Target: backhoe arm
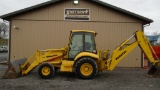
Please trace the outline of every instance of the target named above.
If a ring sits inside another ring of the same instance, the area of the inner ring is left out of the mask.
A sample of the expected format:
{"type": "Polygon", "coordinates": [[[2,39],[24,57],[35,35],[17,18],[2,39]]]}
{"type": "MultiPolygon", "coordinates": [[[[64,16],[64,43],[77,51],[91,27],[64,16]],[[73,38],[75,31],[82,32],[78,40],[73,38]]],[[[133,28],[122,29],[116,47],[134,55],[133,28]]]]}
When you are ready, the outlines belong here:
{"type": "Polygon", "coordinates": [[[138,30],[140,31],[135,32],[130,38],[126,40],[114,50],[112,54],[110,59],[106,60],[105,68],[108,70],[113,70],[118,63],[127,55],[130,53],[128,52],[131,52],[136,46],[140,46],[140,47],[144,53],[145,53],[147,57],[154,66],[158,61],[159,63],[159,60],[154,60],[152,53],[154,53],[155,55],[155,53],[148,40],[145,35],[144,35],[142,31],[138,30]],[[132,43],[128,44],[128,42],[134,37],[135,37],[135,41],[132,43]]]}

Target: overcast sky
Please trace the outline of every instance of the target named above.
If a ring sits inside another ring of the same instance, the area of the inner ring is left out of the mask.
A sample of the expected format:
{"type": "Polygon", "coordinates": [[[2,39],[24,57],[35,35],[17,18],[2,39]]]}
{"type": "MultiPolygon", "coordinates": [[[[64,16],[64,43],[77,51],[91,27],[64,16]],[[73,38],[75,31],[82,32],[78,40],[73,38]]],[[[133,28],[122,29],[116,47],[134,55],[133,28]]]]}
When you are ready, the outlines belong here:
{"type": "MultiPolygon", "coordinates": [[[[154,21],[151,25],[144,28],[146,34],[153,34],[155,32],[159,32],[160,34],[160,0],[100,0],[102,1],[118,7],[129,11],[140,15],[148,18],[153,20],[154,21]]],[[[49,1],[50,0],[0,0],[0,15],[2,15],[15,11],[31,6],[44,2],[49,1]]]]}

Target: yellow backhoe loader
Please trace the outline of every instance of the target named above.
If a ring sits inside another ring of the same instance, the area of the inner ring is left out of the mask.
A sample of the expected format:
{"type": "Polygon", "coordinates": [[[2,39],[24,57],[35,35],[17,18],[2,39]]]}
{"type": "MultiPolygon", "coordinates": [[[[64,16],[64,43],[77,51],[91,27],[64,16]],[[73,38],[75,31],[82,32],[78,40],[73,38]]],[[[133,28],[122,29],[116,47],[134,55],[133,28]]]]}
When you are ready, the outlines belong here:
{"type": "Polygon", "coordinates": [[[39,66],[38,72],[40,77],[43,78],[47,79],[52,78],[52,77],[58,69],[62,72],[75,72],[78,78],[85,79],[90,79],[95,77],[99,71],[107,70],[112,71],[119,62],[130,52],[137,46],[139,46],[146,55],[148,59],[152,64],[153,65],[148,72],[148,76],[149,75],[153,77],[157,77],[160,73],[160,61],[157,56],[156,60],[153,58],[152,53],[156,54],[155,53],[150,44],[148,40],[145,36],[141,30],[135,32],[130,38],[126,40],[114,50],[110,57],[109,50],[99,51],[97,50],[95,40],[96,33],[95,31],[85,30],[72,30],[70,35],[69,40],[68,46],[58,49],[53,49],[39,50],[34,53],[30,58],[26,59],[26,58],[18,60],[16,60],[12,62],[8,61],[8,68],[3,78],[16,78],[20,76],[26,75],[36,67],[39,66]],[[134,37],[135,37],[135,41],[131,43],[128,42],[134,37]]]}

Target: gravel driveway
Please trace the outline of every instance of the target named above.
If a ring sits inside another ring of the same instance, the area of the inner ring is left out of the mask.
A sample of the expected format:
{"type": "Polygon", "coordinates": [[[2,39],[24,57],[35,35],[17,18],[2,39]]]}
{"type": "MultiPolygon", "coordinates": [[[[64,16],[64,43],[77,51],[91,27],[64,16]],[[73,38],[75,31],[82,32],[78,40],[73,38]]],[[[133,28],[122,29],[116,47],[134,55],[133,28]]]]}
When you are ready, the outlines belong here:
{"type": "MultiPolygon", "coordinates": [[[[145,77],[147,71],[146,69],[138,68],[117,68],[114,70],[110,72],[111,71],[105,71],[101,73],[98,74],[94,79],[88,80],[82,80],[75,77],[77,76],[73,73],[66,73],[56,72],[55,76],[51,79],[41,79],[38,74],[37,72],[37,68],[34,70],[29,74],[25,76],[17,78],[18,79],[0,79],[0,90],[43,90],[52,90],[50,89],[59,90],[160,90],[160,78],[151,78],[145,77]]],[[[6,66],[0,66],[0,76],[2,76],[6,68],[6,66]]]]}

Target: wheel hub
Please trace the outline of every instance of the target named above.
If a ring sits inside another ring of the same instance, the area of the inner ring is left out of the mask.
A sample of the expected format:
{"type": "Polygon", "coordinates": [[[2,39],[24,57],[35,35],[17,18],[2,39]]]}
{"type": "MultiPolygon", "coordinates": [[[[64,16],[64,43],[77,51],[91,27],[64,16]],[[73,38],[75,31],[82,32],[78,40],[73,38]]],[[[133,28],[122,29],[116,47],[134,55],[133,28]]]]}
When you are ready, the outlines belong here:
{"type": "Polygon", "coordinates": [[[48,67],[43,67],[42,70],[42,74],[45,75],[49,75],[50,73],[50,68],[48,67]]]}
{"type": "Polygon", "coordinates": [[[81,65],[80,70],[83,75],[88,76],[92,74],[93,70],[93,68],[91,64],[89,63],[85,63],[81,65]]]}

